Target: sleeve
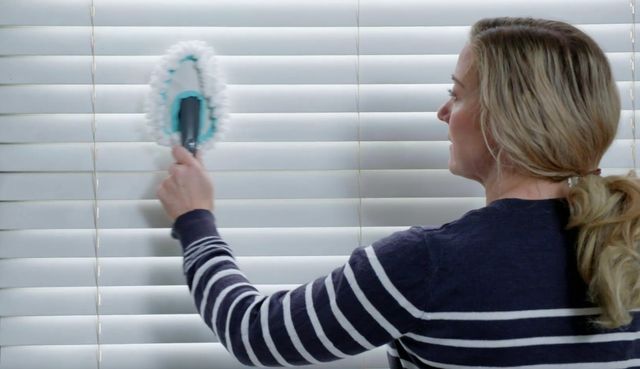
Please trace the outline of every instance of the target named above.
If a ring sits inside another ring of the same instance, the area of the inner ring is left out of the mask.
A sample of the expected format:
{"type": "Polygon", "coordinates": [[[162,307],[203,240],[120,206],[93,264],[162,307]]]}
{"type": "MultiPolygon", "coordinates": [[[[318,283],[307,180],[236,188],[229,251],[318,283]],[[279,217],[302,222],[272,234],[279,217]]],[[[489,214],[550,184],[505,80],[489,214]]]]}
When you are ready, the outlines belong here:
{"type": "Polygon", "coordinates": [[[357,248],[351,255],[347,263],[325,276],[289,291],[280,291],[268,296],[260,294],[239,269],[229,247],[220,237],[216,229],[214,216],[207,210],[194,210],[177,218],[173,232],[180,240],[184,250],[184,270],[188,285],[199,313],[229,352],[243,364],[254,366],[292,366],[331,361],[358,354],[389,342],[412,330],[424,315],[423,308],[428,289],[427,282],[431,263],[422,251],[425,245],[421,229],[415,228],[394,234],[367,247],[357,248]]]}

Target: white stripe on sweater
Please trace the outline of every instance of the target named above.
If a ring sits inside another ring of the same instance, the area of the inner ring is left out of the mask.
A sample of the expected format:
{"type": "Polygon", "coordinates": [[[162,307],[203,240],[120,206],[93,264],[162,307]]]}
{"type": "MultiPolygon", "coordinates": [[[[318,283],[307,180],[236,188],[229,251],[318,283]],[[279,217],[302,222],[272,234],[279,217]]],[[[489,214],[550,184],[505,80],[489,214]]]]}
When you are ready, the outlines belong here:
{"type": "Polygon", "coordinates": [[[365,337],[360,334],[344,315],[337,304],[336,299],[336,295],[333,286],[332,276],[330,273],[325,280],[325,285],[329,300],[331,309],[334,315],[344,330],[348,332],[353,339],[364,348],[370,350],[376,347],[368,341],[365,337]]]}
{"type": "Polygon", "coordinates": [[[314,329],[316,335],[327,350],[336,357],[343,358],[349,356],[344,353],[340,351],[326,335],[317,316],[315,309],[312,293],[313,283],[307,283],[305,290],[305,298],[306,310],[314,329]]]}
{"type": "Polygon", "coordinates": [[[555,336],[535,337],[511,339],[493,340],[478,340],[456,339],[436,338],[418,335],[412,333],[406,334],[406,337],[413,339],[420,342],[445,346],[475,348],[497,348],[518,347],[542,345],[575,344],[585,344],[609,342],[630,341],[640,339],[640,332],[620,332],[616,333],[606,333],[594,335],[574,336],[555,336]]]}
{"type": "Polygon", "coordinates": [[[359,286],[349,263],[344,265],[344,274],[348,283],[361,305],[381,327],[385,329],[392,337],[398,337],[402,334],[373,306],[359,286]]]}
{"type": "Polygon", "coordinates": [[[412,315],[417,318],[427,320],[509,320],[535,318],[558,317],[590,315],[596,315],[602,313],[600,308],[553,309],[548,309],[496,312],[452,312],[430,313],[419,309],[404,297],[400,291],[396,288],[388,277],[382,265],[378,259],[372,246],[367,246],[364,250],[372,267],[381,283],[385,288],[394,298],[402,306],[412,315]]]}
{"type": "Polygon", "coordinates": [[[480,312],[445,312],[431,313],[427,312],[423,319],[428,320],[462,320],[479,321],[502,320],[512,320],[538,318],[549,318],[575,316],[596,315],[601,313],[601,308],[580,308],[568,309],[542,309],[532,310],[510,311],[480,312]]]}
{"type": "Polygon", "coordinates": [[[197,252],[192,253],[189,257],[185,257],[184,260],[185,270],[189,270],[195,264],[201,256],[202,258],[204,254],[210,250],[223,250],[227,252],[231,257],[232,253],[229,247],[223,245],[217,244],[210,244],[208,245],[204,245],[198,248],[197,252]]]}
{"type": "Polygon", "coordinates": [[[262,304],[260,311],[260,319],[263,337],[267,346],[267,347],[272,355],[281,366],[291,366],[282,356],[278,351],[276,346],[271,336],[269,326],[269,307],[271,296],[269,296],[262,304]]]}
{"type": "Polygon", "coordinates": [[[254,366],[265,366],[259,360],[255,354],[249,340],[249,335],[248,322],[250,314],[256,304],[260,303],[263,300],[257,298],[245,311],[242,318],[241,323],[241,335],[243,344],[246,351],[248,355],[250,360],[254,366]]]}
{"type": "Polygon", "coordinates": [[[221,240],[221,238],[216,236],[207,236],[205,237],[204,237],[194,241],[187,246],[185,248],[186,251],[184,252],[183,256],[187,256],[196,249],[195,247],[202,243],[204,243],[210,240],[221,240]]]}
{"type": "MultiPolygon", "coordinates": [[[[233,344],[231,339],[230,330],[230,321],[236,306],[241,300],[247,297],[252,297],[256,298],[258,294],[253,291],[245,291],[237,296],[232,303],[229,308],[227,314],[225,325],[225,343],[228,350],[231,355],[238,358],[236,352],[233,348],[233,344]]],[[[242,332],[239,333],[242,334],[242,332]]]]}
{"type": "Polygon", "coordinates": [[[288,334],[291,339],[294,346],[298,351],[301,356],[307,361],[311,363],[320,364],[321,362],[313,357],[304,347],[295,329],[291,315],[291,311],[290,300],[291,291],[289,291],[284,297],[282,301],[283,305],[283,309],[285,325],[288,334]]]}
{"type": "Polygon", "coordinates": [[[436,362],[422,358],[406,347],[404,344],[403,348],[415,358],[428,365],[446,369],[555,369],[559,368],[566,369],[620,369],[640,365],[640,359],[631,359],[622,361],[602,362],[598,362],[570,363],[539,364],[514,366],[502,366],[498,367],[488,366],[476,366],[458,365],[436,362]]]}
{"type": "MultiPolygon", "coordinates": [[[[241,282],[243,283],[239,283],[232,285],[228,286],[220,292],[219,296],[215,300],[214,305],[212,310],[210,326],[213,327],[214,332],[219,338],[220,335],[216,328],[218,327],[216,326],[218,311],[220,306],[226,297],[227,294],[232,290],[236,288],[245,286],[249,287],[254,288],[252,284],[245,282],[241,282]]],[[[251,291],[255,295],[260,294],[256,291],[251,291]]],[[[231,310],[228,311],[230,316],[231,310]]]]}
{"type": "Polygon", "coordinates": [[[371,265],[378,279],[386,290],[397,302],[401,306],[416,318],[422,318],[426,313],[415,306],[408,300],[405,297],[393,284],[387,275],[379,261],[372,246],[367,246],[364,250],[371,265]]]}
{"type": "Polygon", "coordinates": [[[193,243],[193,246],[191,246],[183,253],[183,257],[185,261],[185,264],[189,263],[190,264],[193,262],[194,256],[201,253],[201,249],[209,245],[209,242],[213,242],[213,246],[214,245],[221,243],[225,245],[225,246],[220,245],[220,247],[225,247],[230,250],[226,244],[221,239],[217,239],[213,237],[206,237],[193,243]]]}
{"type": "Polygon", "coordinates": [[[203,292],[202,298],[201,302],[199,306],[199,311],[204,313],[206,306],[207,301],[208,303],[208,296],[213,285],[215,283],[224,277],[232,275],[243,275],[241,271],[237,269],[227,269],[218,272],[211,278],[207,282],[207,284],[203,292]]]}
{"type": "Polygon", "coordinates": [[[195,296],[195,292],[202,276],[208,269],[218,263],[226,261],[234,262],[233,258],[229,256],[218,256],[208,260],[195,271],[194,276],[192,280],[191,287],[191,292],[192,296],[195,296]]]}

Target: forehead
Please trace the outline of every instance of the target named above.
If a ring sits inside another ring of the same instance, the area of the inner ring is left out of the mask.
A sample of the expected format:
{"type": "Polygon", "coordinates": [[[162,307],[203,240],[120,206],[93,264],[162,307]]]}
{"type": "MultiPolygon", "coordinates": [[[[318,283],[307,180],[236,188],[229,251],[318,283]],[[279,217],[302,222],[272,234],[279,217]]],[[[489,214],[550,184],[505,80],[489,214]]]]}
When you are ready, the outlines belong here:
{"type": "Polygon", "coordinates": [[[464,84],[472,82],[475,80],[475,75],[472,73],[473,55],[471,48],[467,43],[461,51],[458,57],[457,63],[454,72],[454,76],[460,80],[464,84]]]}

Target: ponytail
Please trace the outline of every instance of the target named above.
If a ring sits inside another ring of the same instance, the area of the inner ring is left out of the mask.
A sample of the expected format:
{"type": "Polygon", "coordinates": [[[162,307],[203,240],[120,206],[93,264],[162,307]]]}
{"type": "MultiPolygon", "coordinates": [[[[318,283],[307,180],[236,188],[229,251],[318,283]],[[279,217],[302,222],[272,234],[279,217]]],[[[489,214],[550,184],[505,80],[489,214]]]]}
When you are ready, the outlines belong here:
{"type": "Polygon", "coordinates": [[[590,300],[601,307],[602,313],[595,322],[600,327],[612,329],[629,324],[633,320],[629,310],[640,308],[640,182],[633,169],[628,174],[602,177],[594,175],[588,175],[579,179],[576,185],[571,188],[568,197],[568,201],[571,213],[567,229],[578,228],[578,234],[576,248],[579,273],[588,286],[590,300]]]}

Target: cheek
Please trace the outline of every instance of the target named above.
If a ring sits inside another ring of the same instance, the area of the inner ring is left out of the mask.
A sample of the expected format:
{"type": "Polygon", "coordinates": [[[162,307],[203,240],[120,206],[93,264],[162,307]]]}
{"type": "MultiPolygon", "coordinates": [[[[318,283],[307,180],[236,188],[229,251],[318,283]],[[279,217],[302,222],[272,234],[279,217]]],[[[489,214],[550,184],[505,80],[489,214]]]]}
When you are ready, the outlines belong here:
{"type": "Polygon", "coordinates": [[[469,119],[463,111],[459,113],[452,113],[449,123],[449,128],[450,134],[453,140],[460,142],[461,141],[467,141],[473,134],[474,128],[473,121],[469,119]]]}
{"type": "Polygon", "coordinates": [[[484,160],[488,151],[482,134],[480,129],[479,124],[474,115],[467,115],[463,113],[451,117],[449,124],[449,132],[454,150],[462,160],[469,161],[484,160]]]}
{"type": "Polygon", "coordinates": [[[472,108],[463,104],[461,106],[453,108],[449,122],[449,132],[454,140],[460,142],[460,141],[472,144],[477,141],[483,141],[479,119],[479,113],[475,106],[472,108]]]}

